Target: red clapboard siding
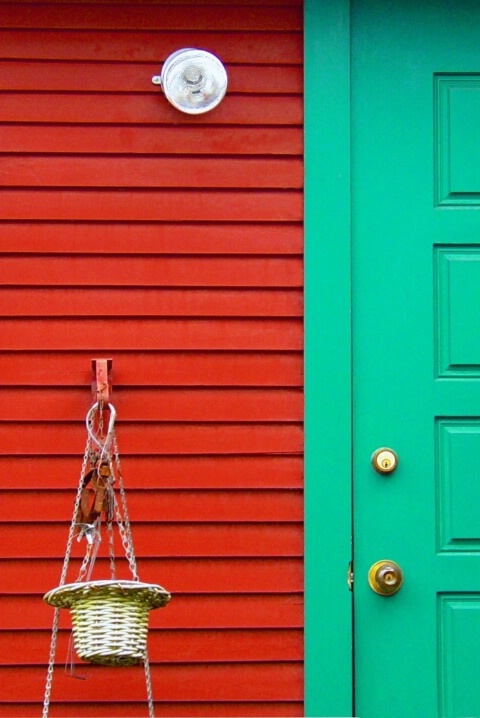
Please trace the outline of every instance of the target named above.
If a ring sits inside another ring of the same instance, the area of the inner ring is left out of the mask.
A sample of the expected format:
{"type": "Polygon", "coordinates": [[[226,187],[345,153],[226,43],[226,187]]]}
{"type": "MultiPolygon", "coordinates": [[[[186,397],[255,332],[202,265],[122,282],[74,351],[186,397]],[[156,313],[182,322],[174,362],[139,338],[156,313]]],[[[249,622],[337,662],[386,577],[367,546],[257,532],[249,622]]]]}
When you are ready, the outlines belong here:
{"type": "MultiPolygon", "coordinates": [[[[129,510],[133,520],[170,522],[177,521],[180,515],[184,521],[201,523],[214,521],[223,522],[282,522],[301,521],[303,514],[302,493],[297,491],[278,491],[264,490],[259,494],[252,491],[169,491],[165,490],[145,492],[129,491],[129,510]]],[[[68,520],[71,508],[71,497],[64,491],[26,491],[22,491],[22,517],[25,522],[39,520],[46,522],[58,520],[60,516],[68,520]]],[[[13,491],[1,492],[1,502],[5,523],[18,520],[18,491],[13,491]]],[[[42,558],[43,545],[36,548],[42,558]]],[[[224,534],[228,535],[228,530],[224,528],[224,534]]]]}
{"type": "MultiPolygon", "coordinates": [[[[2,257],[0,264],[0,286],[16,285],[65,286],[128,286],[125,297],[130,295],[129,289],[133,286],[207,287],[302,287],[302,260],[298,257],[261,257],[191,257],[139,256],[115,257],[115,271],[109,270],[102,255],[68,257],[64,255],[52,257],[19,255],[2,257]]],[[[102,314],[100,303],[95,314],[102,314]]],[[[248,312],[244,312],[243,316],[248,316],[248,312]]]]}
{"type": "MultiPolygon", "coordinates": [[[[290,716],[303,714],[303,257],[303,24],[301,0],[102,0],[0,1],[0,373],[4,387],[0,395],[0,519],[2,607],[0,614],[0,717],[41,714],[54,611],[41,598],[59,582],[86,439],[84,419],[91,402],[91,358],[113,357],[113,401],[118,413],[118,440],[140,578],[166,586],[174,594],[170,604],[150,616],[149,652],[157,716],[290,716]],[[177,112],[151,81],[170,52],[193,45],[212,51],[226,64],[229,80],[227,96],[213,112],[195,117],[177,112]]],[[[144,668],[113,669],[77,664],[78,681],[64,673],[71,627],[69,611],[61,611],[50,716],[135,716],[147,713],[144,668]]],[[[92,578],[109,578],[108,542],[104,535],[92,578]]],[[[67,581],[76,581],[86,546],[74,540],[67,581]]],[[[119,536],[114,536],[118,578],[132,578],[119,536]]]]}
{"type": "MultiPolygon", "coordinates": [[[[60,93],[35,94],[31,93],[2,93],[2,103],[0,107],[0,121],[7,122],[18,121],[19,112],[23,111],[22,121],[51,123],[55,122],[70,123],[96,123],[107,124],[111,123],[134,124],[153,123],[157,124],[177,122],[192,125],[192,115],[186,115],[177,120],[176,110],[159,95],[138,94],[134,96],[128,95],[95,95],[60,93]]],[[[298,96],[291,97],[266,95],[247,97],[241,96],[229,97],[229,102],[225,107],[222,103],[216,110],[217,114],[216,122],[223,125],[250,124],[256,125],[260,120],[269,125],[298,125],[302,123],[303,111],[302,98],[298,96]]],[[[196,124],[207,124],[209,115],[199,115],[196,124]]],[[[0,31],[0,44],[3,35],[0,31]]]]}
{"type": "Polygon", "coordinates": [[[0,159],[0,186],[61,187],[115,187],[174,188],[178,187],[195,188],[199,187],[248,188],[272,188],[297,189],[303,186],[303,169],[301,160],[291,159],[243,159],[231,158],[227,164],[223,158],[213,158],[206,162],[204,158],[147,158],[77,157],[73,164],[71,158],[17,157],[7,156],[0,159]]]}
{"type": "MultiPolygon", "coordinates": [[[[18,30],[0,30],[0,45],[4,58],[25,60],[36,59],[40,60],[93,61],[97,62],[108,61],[156,63],[157,69],[169,54],[180,48],[201,46],[214,52],[224,63],[298,65],[302,63],[303,46],[301,33],[295,29],[291,32],[262,32],[260,42],[258,33],[231,31],[225,33],[208,31],[144,32],[97,32],[69,31],[68,36],[63,32],[48,30],[28,31],[28,42],[25,42],[26,33],[18,30]]],[[[212,118],[207,116],[205,121],[212,122],[212,118]]],[[[200,6],[201,2],[191,4],[200,6]]]]}
{"type": "MultiPolygon", "coordinates": [[[[217,702],[213,703],[203,702],[192,702],[186,703],[178,701],[164,704],[156,703],[156,715],[178,717],[178,716],[203,718],[205,716],[218,716],[222,718],[226,716],[237,716],[241,718],[257,718],[263,716],[304,716],[302,701],[294,702],[259,702],[237,703],[217,702]]],[[[91,716],[97,718],[103,711],[97,702],[89,703],[57,703],[51,704],[49,715],[53,718],[58,716],[76,718],[80,715],[87,717],[91,716]]],[[[29,718],[38,716],[38,705],[25,703],[18,704],[10,703],[0,704],[0,716],[7,718],[29,718]]],[[[145,717],[145,703],[134,703],[130,702],[118,703],[110,702],[108,706],[109,714],[120,718],[124,717],[128,718],[145,717]]]]}
{"type": "MultiPolygon", "coordinates": [[[[303,413],[303,399],[301,389],[185,389],[128,389],[119,388],[115,399],[122,407],[122,421],[142,421],[146,419],[145,404],[149,404],[148,421],[185,421],[189,422],[248,421],[301,421],[303,413]]],[[[17,402],[18,390],[13,388],[0,391],[0,414],[4,420],[29,422],[48,421],[55,414],[56,419],[68,421],[81,419],[85,411],[84,389],[70,389],[68,406],[63,400],[65,390],[61,388],[23,389],[21,403],[17,402]]]]}
{"type": "Polygon", "coordinates": [[[301,129],[296,127],[237,127],[233,128],[203,126],[200,132],[198,127],[177,127],[163,126],[160,132],[158,128],[127,126],[101,126],[87,127],[49,125],[29,126],[11,124],[0,126],[0,146],[4,152],[14,147],[25,153],[40,153],[59,152],[78,156],[91,153],[100,153],[107,155],[118,153],[128,156],[143,154],[160,155],[171,153],[174,147],[176,156],[195,155],[253,156],[257,155],[296,156],[302,154],[303,136],[301,129]]]}
{"type": "MultiPolygon", "coordinates": [[[[137,476],[141,478],[141,489],[221,489],[227,487],[231,489],[300,489],[302,485],[302,455],[275,454],[259,455],[175,455],[171,456],[155,454],[142,456],[122,453],[122,468],[129,480],[127,484],[137,486],[137,476]]],[[[72,454],[29,455],[22,453],[17,456],[0,456],[0,489],[6,489],[54,489],[70,490],[80,476],[80,461],[72,454]]],[[[77,452],[82,449],[79,441],[77,452]]]]}
{"type": "MultiPolygon", "coordinates": [[[[145,517],[142,510],[142,521],[150,519],[153,523],[138,523],[139,509],[132,513],[132,518],[135,522],[135,551],[138,557],[156,556],[161,545],[164,555],[181,557],[202,556],[303,556],[303,542],[301,516],[297,517],[298,523],[285,523],[285,508],[277,513],[271,523],[257,515],[253,517],[245,509],[229,523],[221,523],[225,510],[218,512],[218,523],[213,523],[212,514],[217,522],[216,502],[212,502],[210,517],[211,523],[207,523],[208,515],[201,503],[189,516],[194,516],[190,523],[172,523],[172,514],[175,518],[182,509],[181,501],[174,515],[171,507],[164,508],[163,496],[161,496],[156,510],[145,517]],[[256,521],[259,523],[244,523],[249,521],[256,521]]],[[[25,520],[19,539],[10,549],[9,554],[12,558],[46,557],[60,558],[66,538],[65,526],[47,523],[33,523],[37,520],[51,521],[54,516],[54,506],[42,507],[41,502],[28,517],[29,506],[25,506],[22,516],[25,520]]],[[[20,532],[19,526],[6,522],[0,526],[0,542],[6,546],[13,530],[20,532]]],[[[79,544],[76,553],[84,551],[84,545],[79,544]]],[[[123,555],[120,543],[116,550],[118,555],[123,555]]],[[[236,497],[231,497],[231,501],[235,500],[236,510],[242,509],[237,504],[236,497]]],[[[6,508],[17,501],[6,501],[6,508]]]]}
{"type": "Polygon", "coordinates": [[[114,318],[99,318],[75,319],[49,319],[44,321],[35,319],[6,319],[0,322],[1,349],[18,350],[55,349],[59,350],[84,349],[89,346],[108,353],[113,346],[121,350],[150,350],[159,348],[193,350],[298,350],[302,348],[303,336],[301,319],[271,319],[259,320],[238,318],[226,319],[194,319],[114,318]]]}
{"type": "MultiPolygon", "coordinates": [[[[177,629],[170,631],[151,629],[149,636],[149,655],[152,661],[164,664],[172,664],[198,662],[209,663],[227,662],[236,663],[248,661],[254,662],[273,661],[300,661],[302,657],[303,634],[301,630],[226,630],[206,631],[192,630],[184,631],[177,629]]],[[[50,632],[44,631],[31,631],[28,646],[18,655],[18,665],[44,665],[45,654],[49,651],[50,632]]],[[[17,637],[14,631],[2,631],[0,635],[0,665],[9,665],[8,655],[9,648],[17,637]]],[[[59,655],[67,655],[70,636],[70,630],[64,630],[59,633],[58,649],[59,655]]]]}
{"type": "MultiPolygon", "coordinates": [[[[159,707],[165,702],[190,701],[248,701],[301,701],[303,696],[302,662],[286,662],[197,664],[152,665],[152,684],[158,687],[156,697],[159,707]]],[[[101,667],[76,666],[80,674],[88,669],[88,681],[74,680],[65,673],[63,666],[59,666],[54,679],[54,696],[62,696],[72,702],[95,701],[97,710],[108,716],[108,703],[102,710],[102,706],[114,692],[114,701],[145,700],[145,679],[142,667],[105,669],[101,667]]],[[[26,703],[36,701],[43,691],[45,675],[44,667],[3,667],[3,700],[12,702],[20,697],[26,703]],[[19,695],[19,685],[22,689],[19,695]]]]}
{"type": "MultiPolygon", "coordinates": [[[[272,594],[283,593],[289,594],[302,592],[303,586],[303,562],[301,558],[224,558],[166,558],[162,556],[154,559],[142,557],[140,567],[142,581],[160,583],[173,593],[232,593],[268,593],[272,594]]],[[[0,567],[3,594],[24,594],[31,593],[33,575],[36,590],[42,594],[58,584],[61,571],[61,562],[57,559],[31,559],[27,561],[19,559],[5,559],[0,567]]],[[[99,559],[96,564],[95,574],[105,577],[110,577],[108,560],[99,559]]],[[[68,581],[76,581],[80,568],[80,559],[73,559],[71,565],[68,581]]],[[[122,564],[118,571],[118,578],[132,578],[128,568],[122,564]]]]}
{"type": "MultiPolygon", "coordinates": [[[[120,387],[190,386],[229,387],[242,386],[303,387],[303,359],[300,351],[284,352],[277,351],[261,352],[210,352],[152,351],[145,353],[116,351],[116,377],[118,385],[117,392],[120,387]]],[[[91,352],[79,351],[75,353],[66,351],[61,354],[33,352],[22,354],[22,371],[19,375],[17,357],[7,352],[0,352],[0,373],[3,385],[52,386],[68,387],[77,386],[85,387],[91,379],[89,368],[91,352]]],[[[8,310],[12,316],[15,309],[11,305],[8,310]]],[[[55,291],[51,289],[51,295],[55,296],[55,291]]]]}
{"type": "Polygon", "coordinates": [[[202,4],[192,5],[186,14],[184,7],[176,5],[165,5],[160,14],[157,8],[145,6],[141,7],[130,6],[98,7],[93,4],[78,6],[71,5],[52,7],[50,3],[40,3],[26,5],[20,13],[13,3],[6,3],[2,11],[2,27],[7,28],[43,28],[80,29],[89,28],[97,30],[104,29],[139,30],[218,30],[229,31],[233,29],[258,31],[263,30],[302,30],[302,16],[301,9],[297,7],[277,7],[274,12],[266,13],[261,7],[251,9],[247,12],[241,7],[229,6],[217,13],[206,13],[202,4]]]}
{"type": "MultiPolygon", "coordinates": [[[[296,454],[301,455],[303,450],[303,433],[301,424],[267,423],[233,423],[214,423],[200,424],[172,423],[121,424],[121,450],[138,455],[151,455],[154,447],[156,453],[168,455],[189,454],[274,454],[281,455],[296,454]]],[[[0,436],[0,453],[15,455],[49,455],[55,452],[60,455],[74,453],[84,448],[79,441],[79,435],[83,433],[84,425],[79,423],[66,424],[52,421],[45,425],[26,423],[6,423],[0,436]]]]}
{"type": "Polygon", "coordinates": [[[186,221],[231,221],[240,222],[247,216],[249,222],[256,221],[299,222],[303,216],[303,194],[300,190],[283,191],[279,190],[251,191],[247,190],[227,191],[204,190],[197,192],[190,190],[139,191],[127,190],[50,190],[34,191],[9,189],[2,191],[2,214],[6,220],[24,220],[33,216],[40,220],[59,220],[84,221],[88,220],[133,221],[174,221],[183,215],[186,221]]]}
{"type": "MultiPolygon", "coordinates": [[[[0,89],[10,91],[59,92],[152,92],[151,77],[158,72],[158,63],[117,62],[113,64],[102,62],[96,62],[83,65],[78,63],[65,61],[60,64],[43,60],[40,73],[37,62],[19,60],[14,62],[6,60],[0,62],[0,89]]],[[[245,65],[230,65],[228,76],[229,93],[262,94],[301,94],[303,79],[301,66],[277,65],[263,66],[260,73],[257,66],[245,65]]],[[[183,144],[185,138],[184,134],[176,134],[183,144]]],[[[164,146],[171,152],[173,146],[168,143],[164,146]]],[[[213,136],[218,133],[218,128],[208,133],[213,136]]],[[[189,137],[194,138],[196,133],[191,133],[189,137]]],[[[180,147],[179,152],[187,151],[180,147]]],[[[259,133],[262,128],[256,128],[259,133]]],[[[236,130],[242,132],[242,128],[236,130]]]]}
{"type": "MultiPolygon", "coordinates": [[[[220,594],[177,594],[168,607],[168,611],[153,611],[150,615],[150,627],[160,629],[248,629],[286,628],[297,629],[303,627],[303,597],[301,593],[277,594],[229,594],[224,595],[220,594]]],[[[42,601],[41,594],[27,595],[2,596],[2,610],[0,614],[0,630],[33,630],[50,629],[52,624],[52,607],[42,601]]],[[[60,627],[64,629],[71,628],[69,611],[60,611],[60,627]]]]}
{"type": "MultiPolygon", "coordinates": [[[[160,288],[140,289],[107,288],[99,286],[88,288],[82,287],[75,295],[75,301],[69,308],[69,314],[77,316],[92,316],[102,307],[104,316],[128,315],[159,316],[183,316],[187,315],[210,316],[299,316],[303,316],[303,295],[301,290],[227,289],[206,290],[202,288],[190,289],[170,288],[166,290],[160,288]]],[[[15,288],[0,288],[0,316],[64,316],[66,307],[71,300],[72,293],[70,288],[41,287],[33,289],[29,287],[15,288]]]]}
{"type": "MultiPolygon", "coordinates": [[[[89,221],[87,226],[83,223],[59,222],[38,222],[38,218],[33,221],[0,223],[0,246],[2,252],[18,254],[28,253],[73,254],[104,254],[131,255],[135,254],[162,255],[195,255],[197,259],[206,255],[241,255],[245,256],[260,255],[300,255],[302,251],[302,228],[300,223],[263,222],[259,224],[248,221],[237,223],[216,222],[212,224],[193,222],[185,223],[149,222],[133,223],[96,223],[89,221]]],[[[105,261],[108,268],[110,260],[108,256],[105,261]]]]}

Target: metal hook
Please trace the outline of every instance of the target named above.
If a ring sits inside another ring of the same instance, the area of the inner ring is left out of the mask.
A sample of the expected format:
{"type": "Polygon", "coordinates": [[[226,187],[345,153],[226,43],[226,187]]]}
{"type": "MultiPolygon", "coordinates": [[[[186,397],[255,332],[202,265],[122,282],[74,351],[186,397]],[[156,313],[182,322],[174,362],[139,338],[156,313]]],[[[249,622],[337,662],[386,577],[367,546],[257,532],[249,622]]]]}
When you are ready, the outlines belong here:
{"type": "Polygon", "coordinates": [[[105,441],[102,443],[92,430],[93,418],[94,413],[102,408],[102,402],[95,402],[87,414],[86,419],[86,426],[88,434],[91,440],[96,443],[101,451],[101,457],[108,451],[108,447],[112,439],[116,417],[116,411],[112,404],[107,405],[110,412],[109,424],[105,441]]]}

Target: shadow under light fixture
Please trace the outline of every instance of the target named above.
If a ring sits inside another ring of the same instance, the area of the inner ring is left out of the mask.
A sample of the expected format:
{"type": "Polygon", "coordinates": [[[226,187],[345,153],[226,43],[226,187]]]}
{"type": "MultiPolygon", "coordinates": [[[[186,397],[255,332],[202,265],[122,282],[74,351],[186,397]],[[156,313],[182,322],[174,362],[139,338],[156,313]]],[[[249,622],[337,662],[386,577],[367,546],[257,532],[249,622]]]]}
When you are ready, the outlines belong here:
{"type": "Polygon", "coordinates": [[[225,68],[221,61],[213,54],[203,50],[191,48],[186,48],[172,53],[165,61],[161,71],[161,75],[152,77],[153,84],[161,86],[168,101],[179,110],[188,114],[202,114],[214,109],[221,101],[226,94],[228,80],[225,68]]]}

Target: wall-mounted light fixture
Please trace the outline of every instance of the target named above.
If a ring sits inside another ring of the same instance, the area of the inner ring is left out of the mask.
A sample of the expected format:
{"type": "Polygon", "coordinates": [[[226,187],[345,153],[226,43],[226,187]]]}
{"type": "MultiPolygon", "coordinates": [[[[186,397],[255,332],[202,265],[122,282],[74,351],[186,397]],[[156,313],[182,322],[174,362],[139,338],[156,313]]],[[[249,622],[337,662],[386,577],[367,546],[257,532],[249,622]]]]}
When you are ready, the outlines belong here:
{"type": "Polygon", "coordinates": [[[156,85],[161,85],[168,101],[180,111],[190,114],[200,114],[210,111],[220,103],[227,90],[227,75],[224,65],[215,55],[206,51],[192,48],[187,48],[172,53],[165,61],[161,71],[161,75],[152,77],[152,82],[156,85]]]}

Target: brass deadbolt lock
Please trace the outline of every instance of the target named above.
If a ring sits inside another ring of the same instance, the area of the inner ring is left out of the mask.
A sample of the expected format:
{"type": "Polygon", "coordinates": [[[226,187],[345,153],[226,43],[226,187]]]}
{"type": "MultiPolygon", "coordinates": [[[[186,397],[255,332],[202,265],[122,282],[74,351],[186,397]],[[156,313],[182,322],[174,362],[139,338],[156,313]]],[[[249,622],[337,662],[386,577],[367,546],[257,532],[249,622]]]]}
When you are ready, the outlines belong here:
{"type": "Polygon", "coordinates": [[[383,447],[376,450],[373,455],[371,460],[373,468],[379,473],[384,474],[392,473],[396,468],[398,464],[398,458],[395,452],[389,448],[383,447]]]}
{"type": "Polygon", "coordinates": [[[403,572],[399,565],[392,561],[386,560],[382,560],[375,563],[369,570],[368,579],[370,586],[374,592],[380,595],[385,596],[393,595],[399,591],[403,583],[403,572]]]}

